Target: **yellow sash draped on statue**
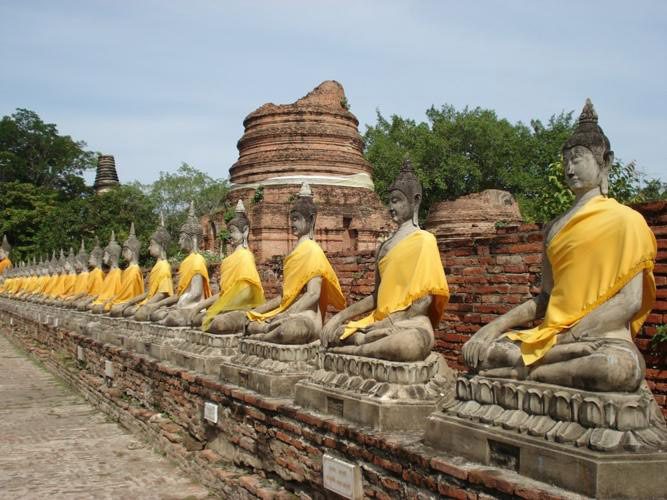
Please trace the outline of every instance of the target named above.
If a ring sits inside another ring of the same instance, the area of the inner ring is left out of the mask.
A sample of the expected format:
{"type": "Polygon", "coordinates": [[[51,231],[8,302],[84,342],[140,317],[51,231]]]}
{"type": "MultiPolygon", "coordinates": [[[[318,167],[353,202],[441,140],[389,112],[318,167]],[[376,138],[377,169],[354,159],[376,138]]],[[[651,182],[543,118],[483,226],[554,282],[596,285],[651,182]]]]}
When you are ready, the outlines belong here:
{"type": "Polygon", "coordinates": [[[62,289],[59,295],[56,296],[56,298],[65,298],[70,295],[71,295],[74,289],[74,285],[76,280],[76,274],[72,273],[63,275],[61,282],[62,284],[62,289]]]}
{"type": "Polygon", "coordinates": [[[264,303],[264,292],[256,266],[254,256],[250,250],[239,246],[234,252],[223,260],[221,264],[221,290],[219,298],[207,311],[202,323],[202,330],[207,331],[214,317],[222,312],[237,310],[245,310],[254,308],[264,303]]]}
{"type": "Polygon", "coordinates": [[[38,276],[33,286],[28,292],[28,293],[33,294],[42,294],[48,282],[48,276],[38,276]]]}
{"type": "Polygon", "coordinates": [[[119,268],[111,269],[104,279],[100,292],[93,304],[102,304],[110,300],[117,295],[120,291],[122,280],[122,272],[119,268]]]}
{"type": "Polygon", "coordinates": [[[163,259],[158,259],[151,270],[148,280],[148,292],[146,298],[138,305],[142,305],[146,303],[157,294],[165,293],[168,297],[174,294],[170,262],[163,259]]]}
{"type": "Polygon", "coordinates": [[[46,277],[46,282],[42,290],[41,291],[41,295],[48,296],[50,296],[53,289],[56,284],[57,280],[59,276],[57,275],[49,275],[47,276],[46,277]]]}
{"type": "Polygon", "coordinates": [[[11,260],[9,258],[5,258],[1,260],[0,261],[0,275],[6,271],[7,270],[11,268],[12,264],[11,260]]]}
{"type": "Polygon", "coordinates": [[[247,312],[247,318],[253,321],[262,321],[273,317],[287,309],[299,295],[305,285],[314,277],[321,276],[322,282],[319,305],[323,319],[330,304],[337,309],[345,308],[345,299],[341,290],[336,274],[321,248],[314,240],[304,240],[284,259],[284,269],[283,292],[280,307],[265,313],[247,312]]]}
{"type": "Polygon", "coordinates": [[[58,274],[54,279],[54,283],[53,287],[49,291],[48,295],[53,298],[59,298],[64,291],[64,284],[65,274],[58,274]]]}
{"type": "Polygon", "coordinates": [[[656,288],[652,271],[657,250],[655,237],[641,214],[609,198],[598,196],[586,203],[553,238],[547,247],[547,257],[552,267],[554,287],[551,293],[543,322],[537,328],[508,333],[510,339],[520,341],[523,360],[526,365],[530,365],[543,357],[556,343],[558,334],[573,326],[591,311],[614,296],[639,272],[643,270],[643,294],[641,307],[631,320],[631,334],[637,334],[655,302],[656,288]]]}
{"type": "Polygon", "coordinates": [[[96,267],[91,271],[89,273],[86,294],[89,296],[94,297],[99,296],[102,291],[105,277],[103,272],[100,268],[96,267]]]}
{"type": "Polygon", "coordinates": [[[121,284],[119,292],[109,301],[105,304],[105,310],[110,310],[113,305],[123,303],[128,301],[135,297],[144,293],[144,286],[143,277],[140,269],[137,264],[132,264],[122,271],[121,278],[121,284]]]}
{"type": "Polygon", "coordinates": [[[428,295],[433,296],[429,311],[429,317],[434,328],[436,328],[443,314],[450,295],[436,239],[429,231],[417,230],[406,237],[390,250],[378,263],[380,283],[377,295],[376,309],[369,315],[359,320],[348,322],[340,338],[345,339],[361,328],[367,327],[395,312],[404,310],[417,300],[428,295]]]}
{"type": "Polygon", "coordinates": [[[211,296],[211,293],[209,283],[209,277],[206,262],[203,256],[198,253],[192,253],[182,261],[179,267],[179,279],[177,287],[177,292],[180,297],[188,288],[193,277],[199,273],[203,279],[203,289],[204,293],[203,298],[207,298],[211,296]]]}
{"type": "Polygon", "coordinates": [[[89,272],[85,271],[77,274],[72,293],[71,295],[74,296],[86,293],[89,276],[89,272]]]}

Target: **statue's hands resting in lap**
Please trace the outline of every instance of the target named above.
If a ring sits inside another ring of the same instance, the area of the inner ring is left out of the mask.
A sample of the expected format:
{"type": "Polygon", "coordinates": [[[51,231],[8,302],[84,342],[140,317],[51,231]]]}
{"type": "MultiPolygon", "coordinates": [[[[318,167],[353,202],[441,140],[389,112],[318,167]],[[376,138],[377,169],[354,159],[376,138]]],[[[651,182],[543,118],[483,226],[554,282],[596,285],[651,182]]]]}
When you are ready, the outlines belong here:
{"type": "Polygon", "coordinates": [[[341,334],[341,321],[336,319],[334,315],[323,327],[320,336],[321,345],[324,349],[330,345],[334,345],[339,343],[339,338],[341,334]]]}
{"type": "Polygon", "coordinates": [[[470,368],[477,369],[484,360],[489,344],[497,340],[504,332],[502,326],[497,323],[492,322],[479,329],[464,345],[462,351],[465,364],[470,368]]]}

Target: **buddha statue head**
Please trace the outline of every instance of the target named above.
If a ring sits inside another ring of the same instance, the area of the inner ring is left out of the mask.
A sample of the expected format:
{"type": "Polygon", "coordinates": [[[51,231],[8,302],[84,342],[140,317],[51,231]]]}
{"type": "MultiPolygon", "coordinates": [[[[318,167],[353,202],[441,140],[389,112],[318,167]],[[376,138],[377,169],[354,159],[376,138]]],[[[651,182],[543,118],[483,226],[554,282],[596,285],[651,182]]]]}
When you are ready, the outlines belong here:
{"type": "Polygon", "coordinates": [[[57,264],[58,273],[64,273],[65,271],[66,264],[67,258],[66,260],[65,254],[62,248],[60,250],[60,255],[57,264]]]}
{"type": "Polygon", "coordinates": [[[239,198],[235,211],[235,216],[226,224],[229,232],[231,241],[234,246],[241,244],[244,248],[248,248],[249,222],[243,202],[239,198]]]}
{"type": "Polygon", "coordinates": [[[132,221],[128,237],[123,244],[122,251],[123,258],[129,263],[133,263],[138,259],[141,246],[140,242],[137,238],[135,232],[135,227],[132,221]]]}
{"type": "Polygon", "coordinates": [[[104,255],[104,250],[100,246],[98,237],[95,237],[95,244],[91,252],[88,260],[88,264],[91,268],[100,267],[102,266],[104,255]]]}
{"type": "Polygon", "coordinates": [[[610,147],[610,142],[598,124],[598,116],[590,99],[587,99],[574,132],[563,145],[562,152],[563,164],[566,183],[575,194],[585,193],[598,186],[602,195],[608,195],[608,180],[609,170],[614,158],[614,154],[610,147]]]}
{"type": "Polygon", "coordinates": [[[76,256],[75,261],[75,269],[77,273],[79,273],[85,270],[88,263],[89,257],[86,251],[84,242],[82,239],[81,244],[79,251],[76,256]]]}
{"type": "Polygon", "coordinates": [[[11,250],[11,246],[8,241],[6,235],[3,235],[2,242],[0,245],[0,260],[4,260],[4,259],[9,257],[9,254],[11,250]]]}
{"type": "Polygon", "coordinates": [[[166,259],[166,250],[171,240],[170,234],[165,227],[163,214],[161,212],[160,217],[160,222],[157,228],[151,236],[150,239],[149,252],[155,259],[166,259]]]}
{"type": "Polygon", "coordinates": [[[49,262],[49,274],[53,275],[57,274],[57,270],[58,260],[56,256],[56,251],[54,250],[53,249],[51,258],[49,262]]]}
{"type": "Polygon", "coordinates": [[[70,247],[67,257],[65,260],[63,268],[65,273],[70,274],[74,273],[75,271],[76,260],[77,260],[72,247],[70,247]]]}
{"type": "Polygon", "coordinates": [[[195,215],[194,202],[191,202],[185,223],[181,226],[179,240],[179,244],[182,250],[189,252],[198,251],[198,244],[203,235],[201,225],[195,215]]]}
{"type": "Polygon", "coordinates": [[[412,167],[411,161],[406,157],[402,166],[395,180],[389,188],[389,208],[391,219],[400,226],[404,223],[411,220],[414,227],[419,227],[418,217],[419,213],[419,208],[422,198],[422,187],[412,167]]]}
{"type": "Polygon", "coordinates": [[[115,233],[112,229],[110,240],[108,245],[104,248],[103,262],[108,265],[112,267],[117,266],[122,250],[120,245],[116,242],[115,237],[115,233]]]}
{"type": "Polygon", "coordinates": [[[313,200],[313,195],[308,183],[304,182],[300,190],[290,208],[289,216],[292,233],[298,238],[307,234],[310,239],[314,239],[314,231],[317,213],[317,208],[313,200]]]}

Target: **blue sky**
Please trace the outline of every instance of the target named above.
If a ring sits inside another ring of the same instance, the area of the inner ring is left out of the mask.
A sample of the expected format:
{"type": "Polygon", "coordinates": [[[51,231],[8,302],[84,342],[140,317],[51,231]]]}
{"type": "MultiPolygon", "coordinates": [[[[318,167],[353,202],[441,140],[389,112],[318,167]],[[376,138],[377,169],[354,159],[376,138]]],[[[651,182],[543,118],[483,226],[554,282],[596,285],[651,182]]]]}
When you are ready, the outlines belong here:
{"type": "Polygon", "coordinates": [[[174,171],[183,160],[215,177],[226,177],[237,156],[236,143],[243,133],[242,118],[265,102],[290,103],[304,95],[325,79],[341,81],[363,133],[366,124],[374,124],[376,111],[422,120],[428,106],[446,104],[489,107],[512,122],[543,119],[563,110],[580,110],[586,97],[591,97],[618,158],[636,161],[647,174],[667,180],[667,63],[667,1],[475,1],[246,1],[200,0],[72,1],[0,0],[0,115],[11,114],[17,106],[34,110],[46,121],[58,124],[60,132],[87,142],[90,149],[115,155],[121,181],[151,182],[163,171],[174,171]]]}

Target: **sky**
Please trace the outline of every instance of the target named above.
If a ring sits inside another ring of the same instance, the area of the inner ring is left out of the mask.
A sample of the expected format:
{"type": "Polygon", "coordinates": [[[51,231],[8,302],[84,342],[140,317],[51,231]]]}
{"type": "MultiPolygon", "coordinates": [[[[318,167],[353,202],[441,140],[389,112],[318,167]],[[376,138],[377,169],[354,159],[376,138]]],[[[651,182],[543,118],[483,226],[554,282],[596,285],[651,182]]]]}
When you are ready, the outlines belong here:
{"type": "Polygon", "coordinates": [[[86,142],[90,150],[114,155],[120,180],[148,183],[186,162],[216,178],[224,178],[239,155],[235,145],[243,133],[243,118],[264,103],[288,104],[303,96],[324,80],[335,79],[343,85],[353,113],[359,118],[361,132],[376,122],[376,112],[423,121],[430,105],[478,106],[495,110],[500,117],[528,124],[533,119],[548,120],[551,115],[574,109],[577,116],[587,96],[592,99],[618,159],[635,162],[647,175],[667,180],[667,63],[667,1],[553,1],[521,0],[493,1],[293,0],[256,1],[194,0],[80,0],[0,0],[0,117],[25,107],[38,113],[44,121],[57,124],[59,132],[86,142]]]}

